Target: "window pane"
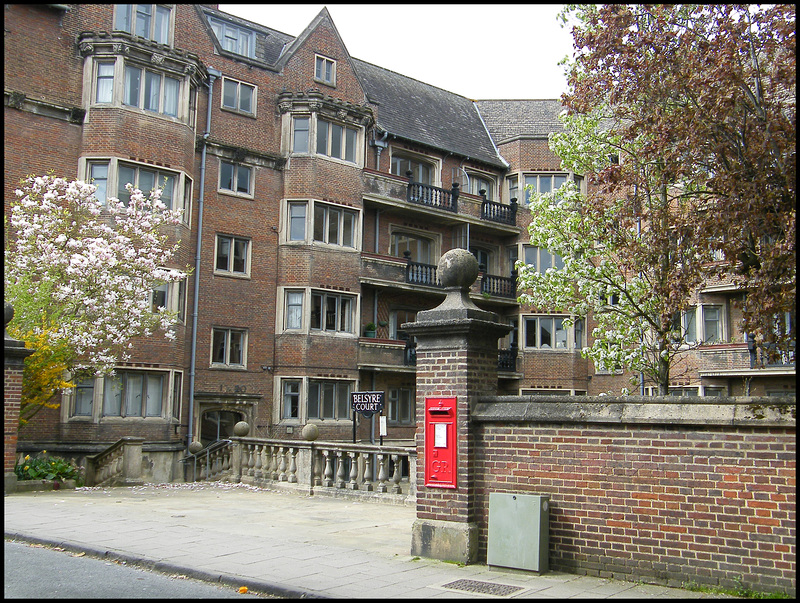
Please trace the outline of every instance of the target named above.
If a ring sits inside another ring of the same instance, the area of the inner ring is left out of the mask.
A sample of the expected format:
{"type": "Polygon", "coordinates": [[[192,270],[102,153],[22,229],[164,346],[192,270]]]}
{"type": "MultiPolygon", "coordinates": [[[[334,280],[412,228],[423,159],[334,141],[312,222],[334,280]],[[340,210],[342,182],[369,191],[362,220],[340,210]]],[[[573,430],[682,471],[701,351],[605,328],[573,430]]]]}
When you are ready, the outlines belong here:
{"type": "Polygon", "coordinates": [[[163,307],[166,308],[167,291],[168,285],[164,284],[154,288],[152,292],[152,300],[151,309],[154,313],[157,312],[159,307],[163,307]]]}
{"type": "Polygon", "coordinates": [[[326,296],[326,300],[325,304],[326,308],[325,321],[325,330],[336,330],[337,301],[336,296],[326,296]]]}
{"type": "Polygon", "coordinates": [[[165,76],[164,81],[164,100],[162,108],[162,112],[167,115],[177,118],[178,108],[179,80],[165,76]]]}
{"type": "Polygon", "coordinates": [[[321,329],[322,303],[322,296],[319,294],[312,294],[312,303],[310,325],[312,329],[321,329]]]}
{"type": "Polygon", "coordinates": [[[92,412],[94,388],[94,379],[87,379],[77,383],[75,390],[75,405],[74,416],[91,416],[92,412]]]}
{"type": "Polygon", "coordinates": [[[215,363],[224,364],[226,359],[225,348],[226,350],[227,334],[227,330],[216,329],[213,331],[212,354],[212,362],[215,363]]]}
{"type": "Polygon", "coordinates": [[[233,272],[246,273],[246,265],[249,241],[242,239],[234,239],[233,250],[233,272]]]}
{"type": "Polygon", "coordinates": [[[317,120],[317,140],[316,151],[318,154],[327,155],[328,143],[328,122],[321,120],[317,120]]]}
{"type": "Polygon", "coordinates": [[[145,84],[144,105],[144,109],[154,111],[158,111],[159,107],[159,103],[161,80],[161,76],[158,74],[150,72],[145,72],[145,84]]]}
{"type": "Polygon", "coordinates": [[[221,162],[220,171],[220,188],[227,190],[234,190],[233,185],[234,168],[233,164],[225,162],[221,162]]]}
{"type": "Polygon", "coordinates": [[[352,313],[352,299],[344,297],[340,299],[340,325],[339,330],[343,332],[352,332],[352,319],[351,321],[352,313]]]}
{"type": "Polygon", "coordinates": [[[305,224],[306,204],[294,203],[289,205],[290,221],[290,228],[289,239],[293,241],[301,241],[305,240],[305,224]]]}
{"type": "Polygon", "coordinates": [[[156,172],[140,168],[137,188],[139,188],[147,197],[153,189],[156,188],[156,172]]]}
{"type": "Polygon", "coordinates": [[[312,381],[309,385],[308,403],[307,404],[308,418],[320,418],[320,383],[312,381]]]}
{"type": "Polygon", "coordinates": [[[103,416],[121,416],[122,384],[120,375],[113,377],[106,377],[104,380],[104,389],[103,416]]]}
{"type": "Polygon", "coordinates": [[[343,126],[336,124],[331,124],[331,141],[330,148],[331,146],[330,156],[337,158],[342,158],[342,142],[343,126]]]}
{"type": "Polygon", "coordinates": [[[168,209],[172,209],[175,184],[176,179],[175,176],[169,175],[159,174],[159,181],[155,182],[157,187],[162,188],[161,200],[168,209]]]}
{"type": "Polygon", "coordinates": [[[344,212],[343,217],[342,240],[342,245],[348,247],[354,247],[355,218],[355,214],[348,212],[344,212]]]}
{"type": "Polygon", "coordinates": [[[316,57],[315,66],[315,77],[318,79],[322,79],[323,75],[324,65],[324,60],[320,57],[316,57]]]}
{"type": "Polygon", "coordinates": [[[130,66],[126,66],[125,71],[124,104],[132,106],[139,106],[141,70],[130,66]]]}
{"type": "Polygon", "coordinates": [[[685,338],[687,342],[697,342],[696,333],[696,309],[693,307],[686,311],[685,317],[686,323],[686,331],[685,338]]]}
{"type": "Polygon", "coordinates": [[[169,38],[169,27],[170,9],[168,8],[160,6],[156,8],[156,20],[153,38],[155,41],[161,44],[168,44],[169,38]]]}
{"type": "Polygon", "coordinates": [[[299,404],[300,382],[294,381],[284,381],[284,409],[283,418],[298,418],[299,414],[299,404]]]}
{"type": "Polygon", "coordinates": [[[356,159],[356,151],[357,131],[348,127],[345,131],[346,135],[345,153],[345,157],[344,157],[346,161],[355,163],[356,159]]]}
{"type": "Polygon", "coordinates": [[[557,189],[563,185],[566,181],[568,176],[564,175],[557,175],[553,178],[554,182],[553,189],[557,189]]]}
{"type": "Polygon", "coordinates": [[[317,203],[314,207],[314,240],[319,241],[325,241],[325,237],[326,217],[327,209],[324,205],[317,203]]]}
{"type": "Polygon", "coordinates": [[[230,331],[230,348],[229,365],[243,365],[244,337],[244,332],[240,331],[230,331]]]}
{"type": "Polygon", "coordinates": [[[530,203],[531,192],[537,192],[538,188],[538,180],[537,176],[525,176],[524,180],[525,182],[525,203],[526,205],[530,203]],[[532,191],[527,188],[528,186],[532,186],[532,191]]]}
{"type": "Polygon", "coordinates": [[[540,348],[552,348],[553,342],[553,320],[549,318],[539,318],[540,330],[540,348]]]}
{"type": "Polygon", "coordinates": [[[540,255],[540,259],[541,265],[538,271],[543,274],[551,267],[551,261],[552,257],[550,253],[542,248],[540,255]]]}
{"type": "Polygon", "coordinates": [[[239,89],[240,98],[239,101],[239,109],[245,112],[252,113],[253,111],[252,103],[253,93],[254,88],[250,86],[244,84],[240,84],[239,89]]]}
{"type": "Polygon", "coordinates": [[[250,168],[243,166],[237,166],[237,192],[249,194],[250,188],[250,168]]]}
{"type": "Polygon", "coordinates": [[[523,260],[526,264],[531,266],[535,270],[537,263],[537,255],[538,247],[523,246],[523,260]]]}
{"type": "Polygon", "coordinates": [[[150,30],[152,5],[146,4],[137,4],[136,19],[136,29],[135,34],[141,37],[150,39],[150,30]]]}
{"type": "Polygon", "coordinates": [[[714,307],[703,307],[704,318],[705,338],[705,343],[721,341],[720,316],[719,309],[714,307]]]}
{"type": "Polygon", "coordinates": [[[175,373],[173,381],[172,402],[172,416],[177,419],[180,417],[181,403],[182,375],[181,373],[175,373]]]}
{"type": "Polygon", "coordinates": [[[120,166],[118,172],[118,198],[126,207],[130,202],[130,195],[126,189],[126,184],[132,184],[135,188],[137,184],[136,181],[136,169],[124,166],[120,166]]]}
{"type": "Polygon", "coordinates": [[[237,83],[227,79],[223,81],[223,106],[228,108],[237,109],[236,103],[237,83]]]}
{"type": "Polygon", "coordinates": [[[132,33],[131,20],[133,5],[118,5],[117,8],[115,29],[132,33]]]}
{"type": "Polygon", "coordinates": [[[322,396],[321,404],[322,408],[322,418],[331,419],[335,418],[334,412],[335,396],[335,392],[334,383],[320,383],[320,385],[322,396]]]}
{"type": "Polygon", "coordinates": [[[147,380],[147,390],[146,411],[146,416],[160,416],[162,409],[162,399],[163,375],[148,375],[147,380]]]}
{"type": "Polygon", "coordinates": [[[98,66],[97,79],[96,102],[99,103],[111,103],[113,99],[113,79],[115,67],[113,63],[100,63],[98,66]]]}
{"type": "Polygon", "coordinates": [[[567,332],[563,326],[563,318],[554,318],[555,340],[555,347],[559,349],[567,349],[567,332]]]}
{"type": "Polygon", "coordinates": [[[128,373],[125,379],[125,416],[142,416],[142,402],[144,382],[143,375],[128,373]]]}
{"type": "Polygon", "coordinates": [[[298,153],[307,153],[309,150],[309,118],[305,117],[301,118],[294,118],[294,133],[293,152],[298,153]]]}
{"type": "Polygon", "coordinates": [[[90,178],[92,182],[97,188],[94,196],[103,204],[105,204],[107,197],[108,164],[91,164],[90,171],[90,178]]]}
{"type": "Polygon", "coordinates": [[[552,176],[539,176],[539,193],[547,193],[551,192],[552,184],[552,176]]]}
{"type": "Polygon", "coordinates": [[[339,244],[339,222],[341,214],[341,210],[330,208],[328,211],[328,233],[327,242],[331,244],[339,244]]]}
{"type": "Polygon", "coordinates": [[[336,386],[337,408],[337,418],[342,419],[349,418],[349,387],[344,383],[338,383],[336,386]]]}
{"type": "Polygon", "coordinates": [[[286,329],[300,329],[302,324],[302,308],[303,292],[287,292],[287,308],[286,329]]]}
{"type": "Polygon", "coordinates": [[[536,319],[525,319],[525,347],[537,347],[537,323],[536,319]]]}
{"type": "Polygon", "coordinates": [[[229,270],[229,263],[231,239],[226,237],[217,237],[217,250],[216,269],[227,271],[229,270]]]}

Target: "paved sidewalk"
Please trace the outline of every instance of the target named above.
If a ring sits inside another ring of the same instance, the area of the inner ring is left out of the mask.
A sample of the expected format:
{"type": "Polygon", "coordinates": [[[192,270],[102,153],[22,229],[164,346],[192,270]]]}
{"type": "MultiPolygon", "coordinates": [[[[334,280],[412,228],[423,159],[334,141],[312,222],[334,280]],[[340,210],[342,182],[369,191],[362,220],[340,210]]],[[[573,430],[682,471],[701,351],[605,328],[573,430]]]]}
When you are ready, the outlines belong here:
{"type": "Polygon", "coordinates": [[[555,572],[541,574],[493,568],[480,564],[464,566],[410,556],[411,528],[416,516],[413,507],[260,490],[239,484],[168,484],[123,488],[100,488],[12,494],[4,497],[5,539],[51,544],[69,550],[114,559],[160,571],[229,584],[284,597],[387,598],[719,598],[684,590],[555,572]]]}

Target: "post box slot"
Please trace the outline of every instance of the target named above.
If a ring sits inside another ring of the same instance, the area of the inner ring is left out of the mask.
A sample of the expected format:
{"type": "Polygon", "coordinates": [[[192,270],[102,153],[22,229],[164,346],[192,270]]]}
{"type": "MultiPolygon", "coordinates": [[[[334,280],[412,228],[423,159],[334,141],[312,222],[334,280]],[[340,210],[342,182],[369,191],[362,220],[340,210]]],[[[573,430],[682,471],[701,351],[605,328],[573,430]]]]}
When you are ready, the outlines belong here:
{"type": "Polygon", "coordinates": [[[452,409],[450,408],[430,408],[429,411],[430,414],[449,414],[452,409]]]}

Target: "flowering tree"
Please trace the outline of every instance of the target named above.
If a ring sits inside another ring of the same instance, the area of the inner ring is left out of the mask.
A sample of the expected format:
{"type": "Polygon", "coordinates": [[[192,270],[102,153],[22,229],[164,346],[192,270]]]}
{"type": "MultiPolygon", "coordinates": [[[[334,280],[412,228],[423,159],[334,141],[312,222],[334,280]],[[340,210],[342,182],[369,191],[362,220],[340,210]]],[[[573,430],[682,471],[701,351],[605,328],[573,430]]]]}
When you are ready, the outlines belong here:
{"type": "MultiPolygon", "coordinates": [[[[164,268],[171,263],[179,243],[169,246],[162,227],[179,223],[182,210],[170,210],[160,201],[161,191],[156,189],[147,197],[129,184],[130,202],[125,206],[117,198],[109,198],[104,205],[94,197],[96,186],[80,181],[72,181],[47,175],[25,179],[12,206],[6,241],[4,280],[7,299],[16,309],[8,331],[38,351],[50,350],[51,364],[65,367],[75,375],[111,373],[115,365],[130,358],[133,338],[152,335],[160,327],[167,338],[175,338],[171,329],[177,316],[163,307],[153,313],[150,298],[154,287],[186,278],[185,272],[164,268]]],[[[36,397],[28,397],[27,402],[47,400],[46,392],[39,391],[36,397]]],[[[50,381],[53,388],[64,385],[56,379],[50,381]]],[[[39,353],[37,362],[46,364],[39,353]]]]}
{"type": "Polygon", "coordinates": [[[662,186],[682,186],[681,202],[694,204],[694,210],[670,218],[672,225],[697,230],[696,245],[721,250],[728,261],[717,266],[746,292],[741,329],[769,349],[793,347],[796,334],[796,25],[794,4],[758,5],[645,5],[613,4],[569,6],[562,15],[565,21],[575,16],[573,31],[575,53],[569,69],[570,90],[562,99],[571,115],[587,115],[604,106],[605,127],[626,142],[639,141],[634,169],[626,169],[624,153],[620,153],[621,167],[601,173],[610,195],[614,188],[626,195],[639,183],[643,165],[658,166],[651,178],[660,178],[662,186]]]}

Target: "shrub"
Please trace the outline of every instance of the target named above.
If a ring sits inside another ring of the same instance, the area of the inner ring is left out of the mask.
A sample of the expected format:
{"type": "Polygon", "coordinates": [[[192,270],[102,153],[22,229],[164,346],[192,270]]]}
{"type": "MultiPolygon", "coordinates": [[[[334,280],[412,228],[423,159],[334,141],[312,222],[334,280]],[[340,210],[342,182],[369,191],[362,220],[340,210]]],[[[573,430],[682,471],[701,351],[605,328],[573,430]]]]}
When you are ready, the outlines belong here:
{"type": "Polygon", "coordinates": [[[67,461],[61,457],[47,456],[46,449],[33,457],[26,455],[22,461],[15,466],[14,472],[19,480],[55,480],[62,481],[70,479],[75,479],[81,486],[82,480],[82,468],[77,465],[74,461],[67,461]]]}

